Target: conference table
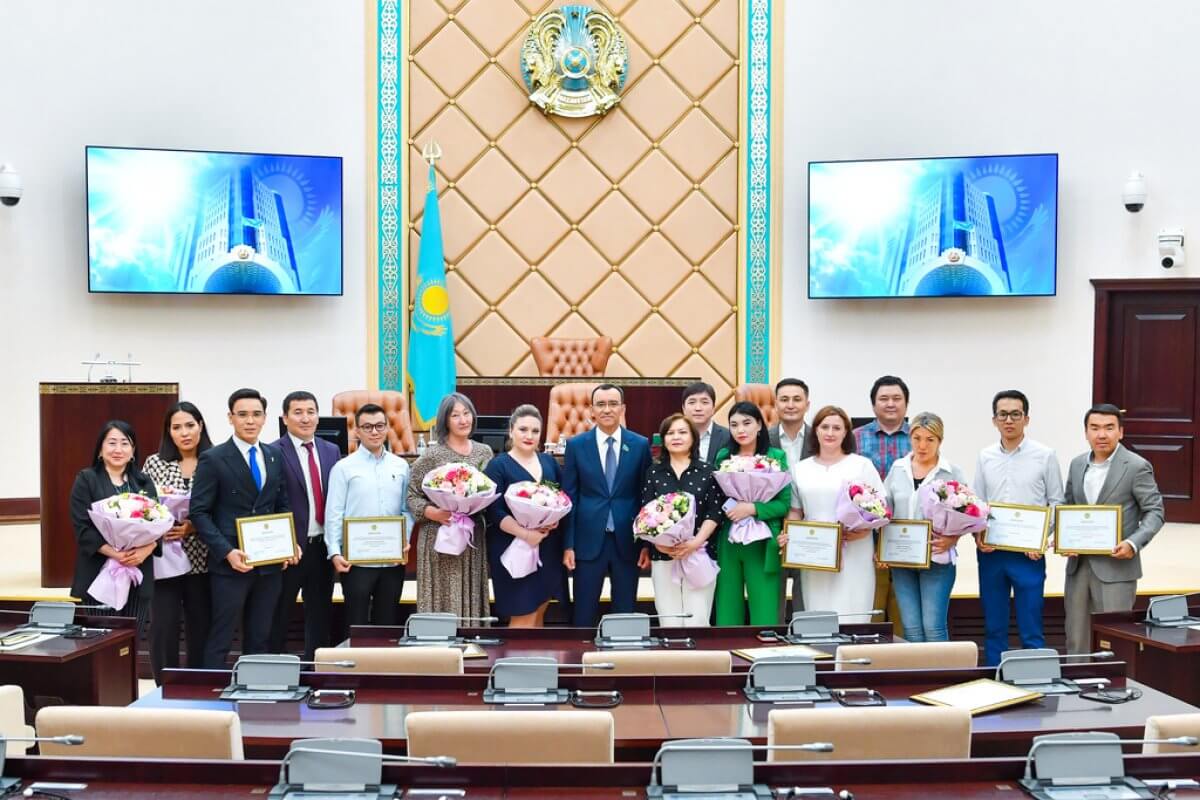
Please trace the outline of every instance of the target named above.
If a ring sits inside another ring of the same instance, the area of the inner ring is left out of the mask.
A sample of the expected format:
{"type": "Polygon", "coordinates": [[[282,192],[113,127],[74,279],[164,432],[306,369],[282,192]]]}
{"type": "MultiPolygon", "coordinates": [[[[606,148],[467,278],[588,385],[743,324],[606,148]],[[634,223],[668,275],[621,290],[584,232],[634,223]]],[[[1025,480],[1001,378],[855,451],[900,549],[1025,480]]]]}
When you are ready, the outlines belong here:
{"type": "MultiPolygon", "coordinates": [[[[0,652],[0,684],[13,684],[21,686],[28,701],[32,702],[36,697],[59,698],[67,704],[125,706],[137,697],[135,621],[127,618],[105,617],[86,617],[78,620],[89,632],[87,638],[68,638],[56,636],[19,649],[0,652]]],[[[27,615],[0,611],[0,637],[7,635],[25,621],[27,615]]]]}
{"type": "MultiPolygon", "coordinates": [[[[1144,623],[1145,611],[1138,610],[1094,614],[1092,618],[1093,642],[1098,649],[1112,650],[1117,658],[1127,662],[1129,676],[1166,693],[1193,704],[1200,704],[1200,629],[1155,627],[1144,623]]],[[[1189,609],[1190,616],[1200,616],[1200,606],[1193,605],[1189,609]]]]}
{"type": "MultiPolygon", "coordinates": [[[[294,739],[337,736],[381,739],[389,752],[405,752],[406,715],[415,711],[503,708],[483,702],[486,674],[439,675],[391,675],[360,673],[302,673],[302,684],[317,689],[355,689],[357,702],[343,709],[313,709],[302,703],[237,703],[216,699],[229,680],[228,671],[166,670],[162,687],[140,698],[133,707],[149,708],[234,710],[239,715],[247,757],[279,758],[294,739]]],[[[617,761],[649,760],[665,739],[739,735],[759,744],[766,743],[768,705],[747,703],[742,692],[747,680],[745,674],[649,676],[645,675],[562,674],[560,687],[590,691],[619,690],[623,701],[610,711],[614,717],[617,761]]],[[[1100,704],[1072,695],[1052,697],[975,716],[972,725],[972,752],[977,757],[1025,754],[1034,735],[1075,730],[1104,730],[1135,738],[1141,736],[1146,716],[1200,712],[1197,708],[1125,677],[1122,662],[1065,665],[1064,678],[1108,678],[1116,688],[1125,685],[1142,690],[1140,699],[1117,705],[1100,704]]],[[[891,706],[915,705],[910,695],[993,675],[993,669],[822,672],[817,683],[832,689],[872,688],[880,692],[891,706]]],[[[535,714],[573,707],[566,704],[531,710],[535,714]]],[[[836,703],[821,703],[820,707],[842,708],[836,703]]]]}

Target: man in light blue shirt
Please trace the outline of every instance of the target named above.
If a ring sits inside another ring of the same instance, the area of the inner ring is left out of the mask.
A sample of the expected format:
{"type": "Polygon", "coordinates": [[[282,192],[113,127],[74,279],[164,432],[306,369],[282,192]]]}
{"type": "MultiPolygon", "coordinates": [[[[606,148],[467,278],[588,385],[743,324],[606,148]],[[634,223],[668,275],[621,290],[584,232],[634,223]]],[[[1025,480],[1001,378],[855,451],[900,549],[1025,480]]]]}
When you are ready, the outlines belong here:
{"type": "Polygon", "coordinates": [[[405,570],[405,564],[350,564],[343,555],[343,520],[347,518],[404,516],[407,520],[407,536],[411,536],[413,520],[406,506],[410,469],[405,460],[389,452],[385,446],[389,427],[385,410],[376,404],[366,404],[356,411],[355,424],[360,446],[354,453],[337,463],[330,474],[326,512],[325,537],[331,562],[341,578],[349,625],[391,625],[396,623],[405,570]]]}

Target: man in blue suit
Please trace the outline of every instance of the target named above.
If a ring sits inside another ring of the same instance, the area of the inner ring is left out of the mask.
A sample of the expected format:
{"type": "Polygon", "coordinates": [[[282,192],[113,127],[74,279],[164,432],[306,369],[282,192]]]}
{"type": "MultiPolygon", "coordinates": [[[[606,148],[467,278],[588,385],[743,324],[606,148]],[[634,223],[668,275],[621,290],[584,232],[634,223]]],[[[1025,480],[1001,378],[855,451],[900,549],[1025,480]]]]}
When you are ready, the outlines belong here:
{"type": "Polygon", "coordinates": [[[598,623],[600,597],[604,578],[610,577],[612,612],[626,613],[634,611],[639,570],[650,565],[649,553],[633,538],[632,522],[639,509],[644,475],[651,462],[648,439],[619,425],[624,409],[623,391],[615,385],[601,384],[592,391],[591,406],[595,429],[573,436],[567,443],[563,473],[563,488],[575,507],[564,523],[564,566],[573,572],[574,586],[573,624],[578,627],[591,627],[598,623]]]}

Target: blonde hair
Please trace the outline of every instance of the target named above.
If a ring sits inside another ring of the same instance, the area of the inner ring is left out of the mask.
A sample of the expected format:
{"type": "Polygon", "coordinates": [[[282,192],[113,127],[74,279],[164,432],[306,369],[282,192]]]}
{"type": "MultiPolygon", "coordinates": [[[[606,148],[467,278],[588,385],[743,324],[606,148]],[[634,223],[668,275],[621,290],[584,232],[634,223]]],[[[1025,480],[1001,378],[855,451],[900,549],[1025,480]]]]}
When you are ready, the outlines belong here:
{"type": "Polygon", "coordinates": [[[940,441],[944,441],[944,424],[942,419],[937,415],[930,412],[920,412],[914,416],[910,424],[910,430],[918,428],[925,429],[940,441]]]}

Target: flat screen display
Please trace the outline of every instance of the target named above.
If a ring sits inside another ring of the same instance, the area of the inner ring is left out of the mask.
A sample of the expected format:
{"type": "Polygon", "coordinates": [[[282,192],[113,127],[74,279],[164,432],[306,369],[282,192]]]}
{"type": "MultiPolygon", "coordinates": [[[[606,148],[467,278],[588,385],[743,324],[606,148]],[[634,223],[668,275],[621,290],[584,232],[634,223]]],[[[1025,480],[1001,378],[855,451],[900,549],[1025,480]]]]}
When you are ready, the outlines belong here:
{"type": "Polygon", "coordinates": [[[89,292],[136,293],[338,295],[343,293],[343,214],[342,161],[341,157],[171,150],[89,146],[86,151],[89,292]]]}
{"type": "Polygon", "coordinates": [[[808,179],[809,225],[808,293],[810,298],[880,298],[889,297],[1054,295],[1056,291],[1056,263],[1058,154],[1012,155],[859,161],[810,162],[808,179]]]}

